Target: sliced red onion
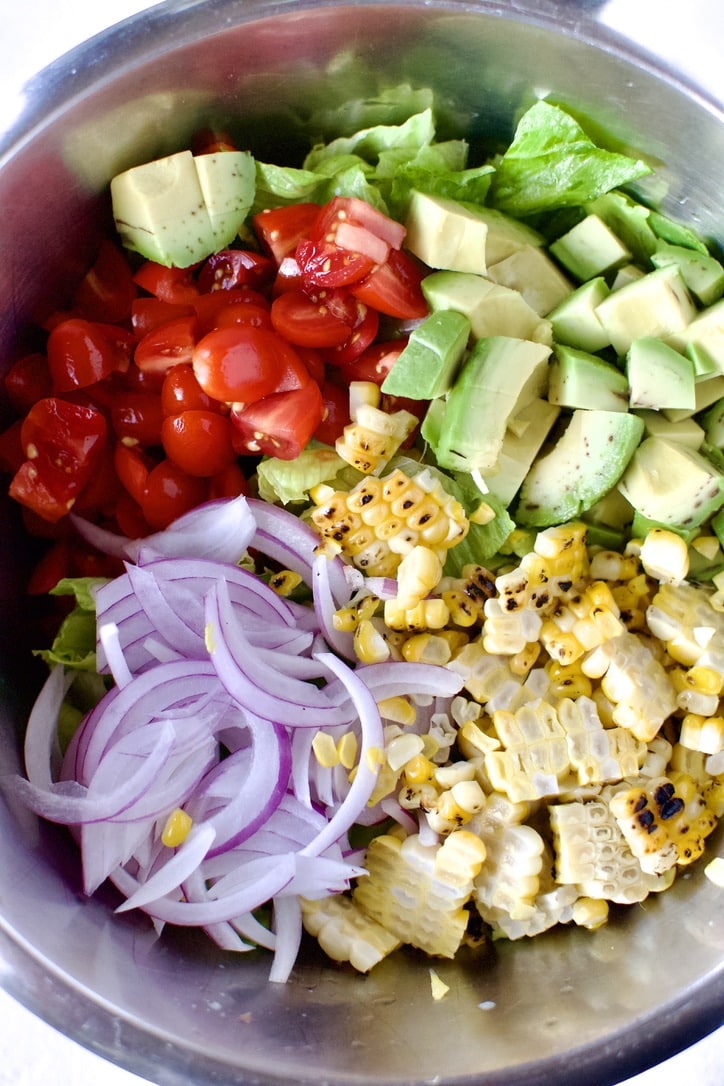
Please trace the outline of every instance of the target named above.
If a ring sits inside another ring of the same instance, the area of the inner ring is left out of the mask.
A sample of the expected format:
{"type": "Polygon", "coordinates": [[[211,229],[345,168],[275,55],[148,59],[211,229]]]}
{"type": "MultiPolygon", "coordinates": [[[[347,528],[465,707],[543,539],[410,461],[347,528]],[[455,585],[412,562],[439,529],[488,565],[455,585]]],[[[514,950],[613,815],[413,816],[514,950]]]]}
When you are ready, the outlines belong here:
{"type": "MultiPolygon", "coordinates": [[[[327,643],[337,654],[350,661],[355,659],[354,638],[352,633],[335,629],[333,619],[334,613],[340,608],[333,595],[330,580],[330,560],[323,556],[316,556],[313,561],[312,568],[312,582],[314,605],[315,610],[323,634],[327,643]]],[[[344,605],[349,601],[345,600],[344,605]]]]}
{"type": "MultiPolygon", "coordinates": [[[[355,669],[355,674],[374,695],[376,700],[384,700],[393,696],[421,694],[446,698],[454,697],[463,687],[462,677],[445,666],[404,661],[385,661],[384,663],[360,665],[355,669]]],[[[344,683],[340,681],[329,683],[327,691],[330,698],[340,696],[344,683]]]]}
{"type": "Polygon", "coordinates": [[[98,640],[107,661],[109,670],[117,687],[123,690],[132,680],[133,676],[126,660],[120,640],[119,631],[115,623],[104,622],[98,629],[98,640]]]}
{"type": "Polygon", "coordinates": [[[196,870],[208,852],[216,836],[216,829],[209,823],[202,823],[193,827],[184,841],[176,850],[173,855],[124,902],[118,907],[117,912],[121,912],[144,906],[175,891],[192,872],[196,870]]]}
{"type": "Polygon", "coordinates": [[[298,954],[303,932],[301,906],[298,896],[286,895],[276,895],[273,900],[274,927],[276,936],[276,941],[272,963],[269,974],[269,981],[275,983],[287,983],[298,954]]]}
{"type": "Polygon", "coordinates": [[[65,672],[62,667],[56,667],[51,670],[35,702],[29,718],[24,743],[24,760],[26,773],[30,782],[39,788],[50,788],[57,773],[52,772],[54,762],[59,770],[60,756],[57,735],[58,718],[62,702],[72,684],[74,677],[73,672],[65,672]]]}

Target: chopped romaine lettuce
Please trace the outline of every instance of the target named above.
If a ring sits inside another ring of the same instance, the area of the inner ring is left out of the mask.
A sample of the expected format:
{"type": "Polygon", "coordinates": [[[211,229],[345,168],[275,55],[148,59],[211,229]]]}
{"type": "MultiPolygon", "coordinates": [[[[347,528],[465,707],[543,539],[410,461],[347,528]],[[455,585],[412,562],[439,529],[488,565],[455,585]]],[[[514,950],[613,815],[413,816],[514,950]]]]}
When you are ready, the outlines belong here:
{"type": "Polygon", "coordinates": [[[391,148],[395,149],[406,148],[413,150],[431,144],[435,137],[435,124],[432,110],[428,108],[421,112],[413,115],[400,125],[379,125],[358,131],[351,136],[337,138],[326,144],[319,144],[309,152],[303,164],[305,169],[316,170],[323,159],[341,154],[355,154],[374,164],[382,152],[391,148]]]}
{"type": "MultiPolygon", "coordinates": [[[[290,461],[271,457],[263,459],[258,465],[257,470],[259,493],[262,499],[272,503],[280,502],[284,505],[309,501],[309,489],[323,482],[331,483],[342,473],[354,471],[332,448],[325,445],[309,444],[296,459],[290,461]]],[[[361,474],[355,471],[355,478],[350,481],[349,486],[353,486],[361,474]]]]}

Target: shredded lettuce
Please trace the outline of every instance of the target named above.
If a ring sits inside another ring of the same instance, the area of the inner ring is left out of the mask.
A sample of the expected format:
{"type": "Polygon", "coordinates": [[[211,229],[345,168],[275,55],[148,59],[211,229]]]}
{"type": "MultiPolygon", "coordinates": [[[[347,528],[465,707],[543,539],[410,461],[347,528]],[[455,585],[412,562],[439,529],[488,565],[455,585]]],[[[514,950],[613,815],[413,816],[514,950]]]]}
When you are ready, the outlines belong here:
{"type": "Polygon", "coordinates": [[[491,185],[491,203],[502,211],[517,217],[525,217],[564,206],[582,205],[613,189],[618,188],[652,171],[645,162],[598,147],[570,115],[557,107],[541,100],[528,109],[519,122],[513,139],[506,152],[496,160],[496,173],[491,185]]]}
{"type": "Polygon", "coordinates": [[[404,148],[415,150],[432,143],[435,137],[435,125],[432,109],[428,108],[419,113],[414,114],[400,125],[379,125],[358,131],[350,136],[337,138],[326,144],[319,144],[310,151],[303,164],[306,170],[316,170],[321,162],[326,158],[342,154],[354,154],[373,164],[377,161],[381,153],[391,148],[397,150],[404,148]]]}
{"type": "Polygon", "coordinates": [[[52,645],[49,649],[36,650],[35,654],[51,666],[58,664],[71,669],[94,673],[96,669],[96,619],[94,591],[99,585],[106,583],[104,578],[82,577],[78,578],[62,578],[51,591],[50,595],[61,596],[74,596],[76,604],[60,625],[52,645]]]}
{"type": "Polygon", "coordinates": [[[329,446],[312,443],[306,447],[298,457],[292,461],[269,457],[262,460],[257,467],[259,495],[264,500],[274,504],[279,503],[284,505],[309,502],[309,489],[321,483],[337,484],[338,477],[343,476],[348,485],[340,488],[350,489],[361,475],[353,469],[329,446]],[[354,473],[355,478],[348,478],[349,473],[354,473]]]}

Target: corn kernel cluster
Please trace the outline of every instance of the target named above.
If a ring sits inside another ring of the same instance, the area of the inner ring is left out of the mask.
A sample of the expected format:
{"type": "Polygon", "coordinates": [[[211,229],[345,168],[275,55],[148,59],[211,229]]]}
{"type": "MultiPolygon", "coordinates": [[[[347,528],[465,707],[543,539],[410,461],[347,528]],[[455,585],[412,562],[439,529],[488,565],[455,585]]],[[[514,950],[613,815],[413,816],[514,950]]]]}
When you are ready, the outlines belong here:
{"type": "MultiPolygon", "coordinates": [[[[361,663],[387,658],[439,663],[459,673],[464,684],[461,693],[443,705],[410,696],[380,702],[386,746],[372,803],[397,820],[393,829],[373,840],[366,853],[367,877],[359,882],[348,905],[387,931],[396,945],[409,942],[433,955],[452,956],[463,942],[480,943],[471,933],[480,922],[492,937],[527,938],[562,922],[595,929],[606,922],[610,904],[629,905],[668,888],[679,871],[698,859],[724,810],[724,612],[710,588],[690,583],[666,563],[681,552],[658,529],[652,538],[630,543],[623,553],[588,546],[584,524],[572,524],[509,540],[510,564],[492,573],[479,566],[466,567],[461,577],[422,578],[414,609],[367,595],[338,614],[340,626],[356,630],[367,624],[385,650],[379,657],[368,642],[357,646],[361,663]]],[[[376,505],[384,480],[365,480],[354,495],[334,496],[337,525],[350,524],[341,549],[351,560],[382,541],[367,539],[359,552],[347,540],[362,529],[361,509],[376,505]]],[[[325,510],[321,503],[312,518],[324,534],[325,510]]],[[[399,543],[392,532],[384,544],[399,559],[399,543]]],[[[400,563],[372,567],[393,577],[400,563]]],[[[408,555],[420,539],[406,536],[408,555]]]]}

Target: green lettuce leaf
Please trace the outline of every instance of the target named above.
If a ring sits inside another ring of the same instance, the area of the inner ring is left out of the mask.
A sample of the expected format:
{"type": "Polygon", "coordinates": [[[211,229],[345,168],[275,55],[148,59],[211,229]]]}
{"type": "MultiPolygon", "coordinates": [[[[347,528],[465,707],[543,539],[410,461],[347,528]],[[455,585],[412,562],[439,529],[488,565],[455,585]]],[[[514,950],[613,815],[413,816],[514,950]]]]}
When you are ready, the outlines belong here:
{"type": "MultiPolygon", "coordinates": [[[[329,445],[310,444],[292,461],[270,457],[262,460],[257,467],[257,475],[259,494],[263,500],[273,503],[280,502],[284,505],[309,501],[309,489],[321,483],[335,483],[340,474],[346,472],[349,466],[329,445]]],[[[350,489],[356,480],[353,479],[345,489],[350,489]]],[[[357,478],[361,476],[356,472],[357,478]]]]}
{"type": "Polygon", "coordinates": [[[612,189],[620,187],[651,172],[650,167],[642,161],[598,147],[570,115],[545,101],[538,101],[521,118],[512,141],[506,152],[496,160],[496,173],[491,186],[491,203],[502,211],[517,217],[525,217],[558,207],[583,205],[612,189]]]}
{"type": "Polygon", "coordinates": [[[35,650],[34,654],[40,657],[50,666],[59,664],[67,668],[92,672],[96,672],[96,620],[95,613],[78,606],[71,611],[61,624],[50,649],[35,650]]]}
{"type": "Polygon", "coordinates": [[[433,142],[435,135],[435,126],[432,110],[428,108],[421,112],[413,115],[400,125],[379,125],[358,131],[352,135],[340,137],[325,144],[319,144],[310,151],[303,164],[305,170],[316,170],[323,159],[342,154],[354,154],[373,164],[377,161],[381,153],[391,148],[408,148],[412,150],[418,149],[433,142]]]}

